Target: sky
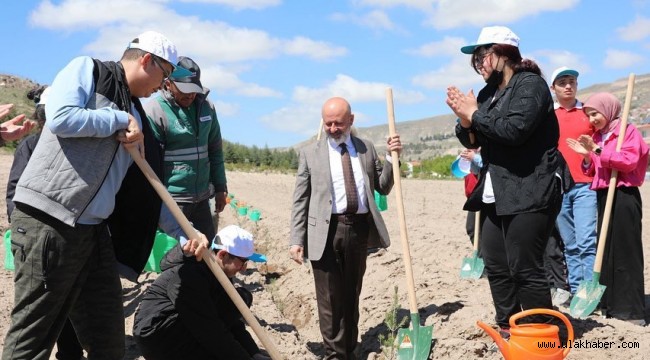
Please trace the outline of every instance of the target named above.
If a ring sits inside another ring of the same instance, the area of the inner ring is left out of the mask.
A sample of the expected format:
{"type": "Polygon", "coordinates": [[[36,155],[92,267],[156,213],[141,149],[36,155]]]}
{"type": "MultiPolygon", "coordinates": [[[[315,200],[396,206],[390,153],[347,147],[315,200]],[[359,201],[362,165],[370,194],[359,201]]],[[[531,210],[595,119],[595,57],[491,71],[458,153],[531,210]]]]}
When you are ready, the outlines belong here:
{"type": "Polygon", "coordinates": [[[469,65],[469,55],[461,54],[460,47],[475,43],[482,26],[506,25],[519,36],[522,55],[537,62],[547,78],[558,66],[571,66],[579,71],[579,88],[626,78],[630,73],[645,74],[650,72],[650,0],[254,0],[82,0],[42,1],[4,1],[0,29],[4,56],[0,57],[0,72],[27,78],[42,84],[50,84],[59,70],[77,56],[88,55],[104,60],[118,60],[129,42],[147,29],[161,32],[176,44],[179,54],[193,58],[201,67],[201,82],[210,89],[209,99],[215,103],[224,139],[242,144],[275,147],[292,146],[313,136],[319,129],[321,105],[331,96],[343,96],[351,103],[357,128],[387,124],[386,89],[392,88],[398,133],[399,122],[452,113],[444,102],[446,87],[454,85],[465,91],[480,90],[484,83],[469,65]]]}

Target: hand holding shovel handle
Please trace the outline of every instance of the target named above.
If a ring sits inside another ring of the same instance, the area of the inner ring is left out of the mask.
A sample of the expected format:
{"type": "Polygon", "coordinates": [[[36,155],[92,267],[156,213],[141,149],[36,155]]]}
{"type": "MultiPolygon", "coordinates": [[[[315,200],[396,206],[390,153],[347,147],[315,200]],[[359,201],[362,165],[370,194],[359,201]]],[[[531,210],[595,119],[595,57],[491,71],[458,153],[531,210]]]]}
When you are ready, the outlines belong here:
{"type": "MultiPolygon", "coordinates": [[[[213,255],[209,249],[205,249],[202,254],[203,259],[216,277],[246,321],[253,330],[273,360],[281,360],[282,358],[272,342],[242,299],[229,279],[218,265],[213,255]]],[[[137,149],[130,147],[125,147],[131,155],[135,162],[174,216],[187,236],[190,238],[198,238],[194,228],[182,212],[165,187],[146,161],[140,154],[137,149]]]]}

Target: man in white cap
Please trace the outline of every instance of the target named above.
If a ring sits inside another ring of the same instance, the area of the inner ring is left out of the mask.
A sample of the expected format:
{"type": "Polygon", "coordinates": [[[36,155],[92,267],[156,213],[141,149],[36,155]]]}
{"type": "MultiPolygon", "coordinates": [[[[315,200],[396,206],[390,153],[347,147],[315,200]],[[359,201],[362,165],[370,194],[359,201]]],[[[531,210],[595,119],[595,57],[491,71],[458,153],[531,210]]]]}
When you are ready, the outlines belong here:
{"type": "MultiPolygon", "coordinates": [[[[184,256],[178,247],[168,252],[161,262],[162,273],[147,290],[135,315],[133,335],[146,360],[178,359],[263,360],[271,358],[263,355],[243,323],[239,311],[205,262],[198,262],[192,258],[184,256]]],[[[235,225],[229,225],[221,230],[214,239],[211,249],[218,265],[229,278],[233,278],[237,273],[245,271],[248,261],[265,262],[266,258],[260,254],[254,253],[253,237],[251,233],[235,225]]],[[[250,308],[252,302],[252,294],[242,286],[236,289],[250,308]]]]}
{"type": "Polygon", "coordinates": [[[555,95],[555,112],[558,120],[560,132],[558,147],[568,165],[575,184],[570,190],[564,193],[562,208],[556,220],[556,224],[565,247],[565,255],[568,271],[568,280],[571,294],[575,294],[580,283],[592,279],[596,250],[597,210],[597,199],[596,192],[590,189],[593,177],[586,175],[582,169],[582,156],[571,149],[567,143],[567,138],[576,139],[582,135],[592,135],[594,130],[582,108],[582,103],[576,99],[578,84],[577,78],[579,74],[576,70],[563,66],[555,70],[552,75],[550,88],[555,95]]]}
{"type": "Polygon", "coordinates": [[[201,72],[199,67],[191,58],[180,56],[177,67],[189,70],[190,74],[185,76],[173,75],[164,82],[162,95],[145,104],[145,110],[155,137],[164,145],[164,181],[170,193],[186,216],[196,228],[210,239],[214,237],[219,215],[226,203],[227,187],[220,127],[214,106],[207,98],[210,90],[203,87],[200,80],[201,72]],[[209,199],[214,196],[215,200],[214,223],[211,214],[209,199]]]}
{"type": "MultiPolygon", "coordinates": [[[[85,56],[73,59],[54,79],[45,109],[47,121],[35,150],[18,183],[13,201],[16,207],[12,214],[12,245],[16,251],[14,284],[15,294],[10,326],[4,344],[2,359],[47,359],[68,316],[89,359],[123,359],[125,340],[122,292],[114,246],[124,246],[123,258],[118,261],[134,267],[144,264],[153,242],[161,208],[159,198],[132,160],[125,147],[136,147],[159,174],[163,164],[160,150],[147,124],[139,98],[148,96],[159,89],[164,79],[174,72],[177,54],[175,45],[161,34],[149,30],[132,40],[119,62],[104,62],[85,56]]],[[[187,241],[184,248],[190,253],[203,251],[209,242],[204,238],[187,241]]]]}

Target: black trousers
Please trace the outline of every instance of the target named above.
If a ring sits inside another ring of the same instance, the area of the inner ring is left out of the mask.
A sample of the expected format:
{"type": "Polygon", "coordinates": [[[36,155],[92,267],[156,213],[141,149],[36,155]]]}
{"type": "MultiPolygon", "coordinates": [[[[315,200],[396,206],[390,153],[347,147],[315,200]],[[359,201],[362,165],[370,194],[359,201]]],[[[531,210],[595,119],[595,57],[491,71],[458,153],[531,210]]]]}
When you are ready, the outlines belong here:
{"type": "Polygon", "coordinates": [[[78,339],[75,331],[70,320],[68,319],[62,329],[60,333],[56,342],[57,347],[56,360],[80,360],[83,356],[83,349],[78,339]]]}
{"type": "MultiPolygon", "coordinates": [[[[644,268],[642,234],[642,202],[638,187],[618,187],[614,199],[603,257],[600,282],[607,287],[601,301],[601,305],[607,312],[608,316],[624,320],[634,320],[643,319],[645,314],[644,291],[644,268]]],[[[607,190],[598,190],[597,195],[599,221],[598,228],[601,232],[603,217],[607,194],[607,190]]]]}
{"type": "MultiPolygon", "coordinates": [[[[509,327],[508,322],[511,316],[523,310],[534,308],[552,308],[550,292],[543,259],[550,233],[560,208],[561,203],[557,201],[551,208],[538,212],[501,216],[497,216],[494,204],[484,204],[482,211],[485,217],[482,226],[481,247],[496,313],[495,319],[498,325],[505,328],[509,327]]],[[[528,319],[537,322],[546,321],[546,317],[537,319],[528,319]]]]}
{"type": "Polygon", "coordinates": [[[336,216],[332,216],[326,245],[322,258],[317,261],[312,261],[318,308],[320,328],[326,352],[324,360],[356,360],[353,352],[357,344],[359,313],[359,297],[366,268],[367,250],[369,231],[368,221],[359,221],[352,223],[344,223],[337,220],[336,216]]]}

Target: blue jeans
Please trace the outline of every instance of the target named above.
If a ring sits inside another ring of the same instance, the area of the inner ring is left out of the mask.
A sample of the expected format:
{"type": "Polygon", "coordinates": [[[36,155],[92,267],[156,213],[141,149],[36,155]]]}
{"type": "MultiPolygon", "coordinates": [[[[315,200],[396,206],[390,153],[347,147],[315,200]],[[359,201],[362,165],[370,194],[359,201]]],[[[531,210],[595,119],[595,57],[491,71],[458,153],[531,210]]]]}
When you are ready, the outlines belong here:
{"type": "Polygon", "coordinates": [[[568,280],[571,293],[575,294],[580,283],[592,279],[596,250],[597,210],[597,199],[596,192],[589,189],[590,183],[578,183],[564,194],[561,210],[556,221],[559,232],[565,246],[565,255],[568,271],[568,280]]]}

